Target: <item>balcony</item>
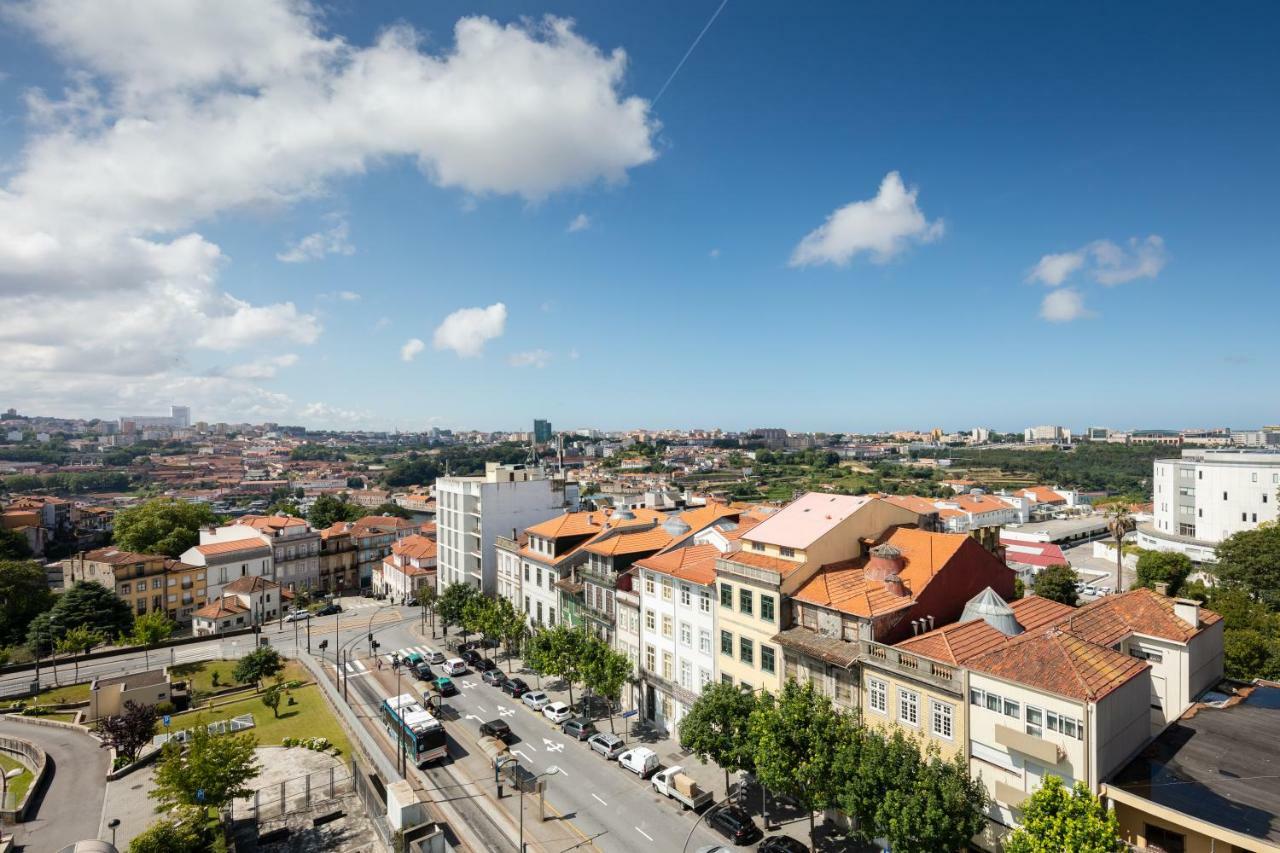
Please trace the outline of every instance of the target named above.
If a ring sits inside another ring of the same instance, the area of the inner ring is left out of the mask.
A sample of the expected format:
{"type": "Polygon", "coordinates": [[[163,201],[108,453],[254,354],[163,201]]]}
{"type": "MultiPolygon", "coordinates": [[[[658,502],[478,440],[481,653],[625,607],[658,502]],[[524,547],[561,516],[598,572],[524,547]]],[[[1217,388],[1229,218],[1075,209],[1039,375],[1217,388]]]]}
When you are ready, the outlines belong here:
{"type": "Polygon", "coordinates": [[[860,642],[861,656],[870,666],[888,670],[914,680],[932,685],[957,695],[963,694],[960,676],[954,668],[928,658],[907,653],[891,646],[865,640],[860,642]]]}
{"type": "Polygon", "coordinates": [[[995,739],[997,743],[1010,749],[1031,757],[1044,764],[1054,767],[1066,754],[1056,745],[1039,737],[1028,734],[1024,731],[1001,724],[995,724],[995,739]]]}
{"type": "Polygon", "coordinates": [[[1018,808],[1030,796],[1025,791],[1008,784],[998,779],[995,784],[995,798],[997,802],[1005,805],[1011,808],[1018,808]]]}
{"type": "Polygon", "coordinates": [[[676,700],[687,706],[693,705],[698,700],[698,693],[683,687],[677,683],[665,678],[653,671],[643,666],[639,668],[641,678],[659,690],[670,695],[676,700]]]}
{"type": "Polygon", "coordinates": [[[620,589],[615,592],[615,601],[618,606],[628,606],[639,609],[640,604],[638,594],[632,590],[622,590],[620,589]]]}

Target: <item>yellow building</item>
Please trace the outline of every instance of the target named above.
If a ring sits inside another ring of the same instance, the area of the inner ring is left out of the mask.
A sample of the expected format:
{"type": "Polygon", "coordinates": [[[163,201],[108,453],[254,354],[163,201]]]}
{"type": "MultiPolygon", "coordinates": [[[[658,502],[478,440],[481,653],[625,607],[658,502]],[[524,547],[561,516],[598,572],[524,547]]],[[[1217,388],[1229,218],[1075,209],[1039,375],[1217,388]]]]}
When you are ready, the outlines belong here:
{"type": "Polygon", "coordinates": [[[106,587],[127,603],[136,615],[159,611],[180,624],[190,623],[193,612],[204,604],[206,599],[206,569],[161,555],[141,554],[108,547],[78,554],[64,561],[64,586],[68,587],[76,581],[96,582],[106,587]]]}

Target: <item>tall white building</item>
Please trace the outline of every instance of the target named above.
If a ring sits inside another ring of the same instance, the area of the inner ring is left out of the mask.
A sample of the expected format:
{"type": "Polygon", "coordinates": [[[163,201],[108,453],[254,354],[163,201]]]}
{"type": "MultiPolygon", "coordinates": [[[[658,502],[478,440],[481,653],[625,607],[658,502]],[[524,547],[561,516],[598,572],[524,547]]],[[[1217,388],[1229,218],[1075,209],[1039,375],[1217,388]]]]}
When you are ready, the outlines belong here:
{"type": "Polygon", "coordinates": [[[499,536],[509,537],[514,532],[578,508],[578,485],[549,477],[542,468],[487,463],[485,475],[443,477],[436,480],[438,541],[437,582],[441,590],[450,584],[465,582],[491,595],[497,591],[497,558],[495,544],[499,536]]]}
{"type": "Polygon", "coordinates": [[[1072,437],[1071,430],[1066,427],[1054,425],[1043,425],[1024,428],[1024,442],[1029,443],[1070,443],[1072,437]]]}
{"type": "Polygon", "coordinates": [[[1157,459],[1153,466],[1153,522],[1138,527],[1138,544],[1143,548],[1181,552],[1200,562],[1212,561],[1214,548],[1221,541],[1238,532],[1256,528],[1260,523],[1277,520],[1277,500],[1280,496],[1280,452],[1189,449],[1183,451],[1181,458],[1157,459]]]}

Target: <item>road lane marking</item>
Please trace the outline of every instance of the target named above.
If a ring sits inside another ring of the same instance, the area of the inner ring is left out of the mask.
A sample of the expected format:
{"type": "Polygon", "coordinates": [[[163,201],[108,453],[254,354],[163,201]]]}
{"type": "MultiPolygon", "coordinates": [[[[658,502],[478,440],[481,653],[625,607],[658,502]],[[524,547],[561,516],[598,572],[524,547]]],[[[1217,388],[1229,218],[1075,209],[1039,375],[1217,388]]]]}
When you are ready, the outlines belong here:
{"type": "Polygon", "coordinates": [[[645,837],[649,841],[653,843],[654,839],[638,827],[634,827],[638,833],[645,837]]]}
{"type": "Polygon", "coordinates": [[[512,753],[521,757],[527,762],[531,762],[531,758],[521,750],[512,750],[512,753]]]}
{"type": "Polygon", "coordinates": [[[549,739],[543,738],[544,748],[548,751],[562,751],[565,746],[561,743],[557,743],[549,739]]]}
{"type": "Polygon", "coordinates": [[[592,796],[599,802],[603,805],[606,806],[609,804],[597,795],[593,793],[592,796]]]}
{"type": "Polygon", "coordinates": [[[483,713],[488,713],[486,709],[482,706],[476,705],[478,706],[476,706],[479,711],[483,713]]]}

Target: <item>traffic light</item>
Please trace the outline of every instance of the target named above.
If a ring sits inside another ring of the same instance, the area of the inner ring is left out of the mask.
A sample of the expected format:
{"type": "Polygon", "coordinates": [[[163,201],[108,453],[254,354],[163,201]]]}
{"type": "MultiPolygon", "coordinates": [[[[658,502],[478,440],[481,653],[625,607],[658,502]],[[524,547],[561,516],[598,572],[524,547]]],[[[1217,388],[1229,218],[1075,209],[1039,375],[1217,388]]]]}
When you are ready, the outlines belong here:
{"type": "Polygon", "coordinates": [[[371,644],[374,642],[373,634],[370,631],[367,636],[368,640],[371,644]]]}

